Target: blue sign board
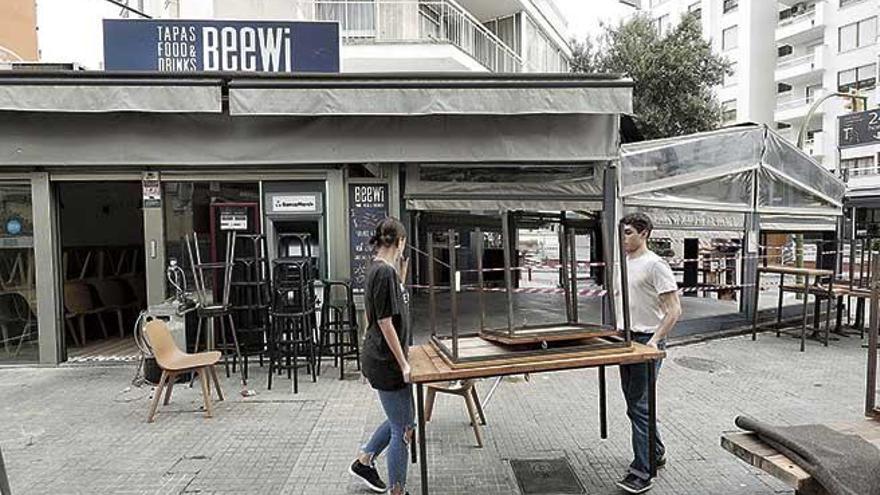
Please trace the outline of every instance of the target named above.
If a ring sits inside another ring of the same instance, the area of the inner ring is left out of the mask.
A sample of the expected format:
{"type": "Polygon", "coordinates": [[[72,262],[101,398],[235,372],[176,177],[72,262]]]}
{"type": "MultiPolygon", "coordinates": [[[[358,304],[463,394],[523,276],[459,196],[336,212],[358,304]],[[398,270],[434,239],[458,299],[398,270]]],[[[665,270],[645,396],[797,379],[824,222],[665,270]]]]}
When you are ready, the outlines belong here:
{"type": "Polygon", "coordinates": [[[135,71],[227,71],[295,73],[312,72],[335,73],[340,71],[340,44],[339,25],[335,22],[303,22],[188,20],[149,20],[105,19],[103,23],[104,59],[104,70],[135,71]]]}

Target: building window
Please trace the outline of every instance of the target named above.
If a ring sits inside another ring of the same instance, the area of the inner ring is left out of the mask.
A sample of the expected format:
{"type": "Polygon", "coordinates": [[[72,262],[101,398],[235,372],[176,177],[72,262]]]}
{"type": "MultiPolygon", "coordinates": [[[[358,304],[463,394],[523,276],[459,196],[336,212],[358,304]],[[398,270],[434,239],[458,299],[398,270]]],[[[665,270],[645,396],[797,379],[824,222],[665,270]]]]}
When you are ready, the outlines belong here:
{"type": "Polygon", "coordinates": [[[736,100],[729,100],[722,103],[722,124],[728,124],[733,123],[737,117],[737,104],[736,100]]]}
{"type": "Polygon", "coordinates": [[[725,14],[735,10],[738,8],[738,0],[723,0],[723,11],[725,14]]]}
{"type": "Polygon", "coordinates": [[[875,88],[876,84],[876,64],[869,64],[867,65],[842,71],[838,73],[838,91],[843,92],[849,92],[852,90],[869,90],[875,88]]]}
{"type": "Polygon", "coordinates": [[[873,156],[868,156],[866,157],[859,157],[847,159],[840,159],[840,167],[841,171],[845,170],[849,170],[849,177],[864,175],[872,175],[877,173],[873,156]]]}
{"type": "Polygon", "coordinates": [[[729,73],[725,73],[723,80],[723,86],[728,87],[736,84],[737,80],[737,64],[738,63],[734,62],[730,64],[729,73]]]}
{"type": "Polygon", "coordinates": [[[807,103],[812,103],[822,90],[822,84],[818,85],[807,86],[805,89],[805,94],[807,103]]]}
{"type": "Polygon", "coordinates": [[[866,46],[872,45],[876,42],[877,32],[877,17],[872,17],[861,21],[849,24],[839,28],[839,34],[838,38],[839,46],[839,52],[844,52],[866,46]]]}
{"type": "Polygon", "coordinates": [[[793,47],[790,45],[784,45],[779,47],[777,52],[778,58],[782,58],[786,56],[791,55],[793,52],[793,47]]]}
{"type": "Polygon", "coordinates": [[[737,48],[738,44],[738,26],[732,26],[728,28],[723,30],[722,35],[722,50],[725,51],[737,48]]]}
{"type": "Polygon", "coordinates": [[[664,15],[659,17],[654,20],[654,27],[657,33],[661,36],[665,35],[669,31],[670,25],[670,15],[664,15]]]}
{"type": "Polygon", "coordinates": [[[702,10],[701,6],[701,2],[697,2],[692,4],[688,7],[688,13],[693,16],[698,20],[702,19],[701,18],[702,10]]]}
{"type": "Polygon", "coordinates": [[[792,86],[788,84],[784,83],[777,83],[777,94],[782,95],[785,93],[789,92],[792,90],[792,86]]]}

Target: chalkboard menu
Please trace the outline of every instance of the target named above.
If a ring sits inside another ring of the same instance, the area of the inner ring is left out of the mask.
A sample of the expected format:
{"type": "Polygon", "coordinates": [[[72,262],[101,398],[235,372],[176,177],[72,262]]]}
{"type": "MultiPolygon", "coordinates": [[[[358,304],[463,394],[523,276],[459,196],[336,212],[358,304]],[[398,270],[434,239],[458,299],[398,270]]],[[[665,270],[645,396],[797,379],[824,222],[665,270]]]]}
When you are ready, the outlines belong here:
{"type": "Polygon", "coordinates": [[[351,183],[349,187],[348,202],[349,206],[350,268],[352,288],[357,292],[362,292],[365,284],[366,272],[373,255],[373,249],[369,242],[378,223],[389,215],[388,196],[389,192],[388,185],[384,183],[351,183]]]}

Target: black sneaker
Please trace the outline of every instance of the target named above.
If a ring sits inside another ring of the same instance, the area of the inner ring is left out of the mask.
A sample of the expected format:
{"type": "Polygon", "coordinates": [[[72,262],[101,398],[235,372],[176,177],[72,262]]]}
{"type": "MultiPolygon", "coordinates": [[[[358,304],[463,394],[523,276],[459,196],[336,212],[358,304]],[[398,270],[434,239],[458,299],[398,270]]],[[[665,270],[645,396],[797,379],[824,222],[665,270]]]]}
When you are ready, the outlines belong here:
{"type": "Polygon", "coordinates": [[[377,493],[384,493],[388,490],[386,484],[382,481],[375,467],[362,464],[359,460],[355,460],[349,468],[349,473],[361,479],[369,489],[377,493]]]}
{"type": "Polygon", "coordinates": [[[638,494],[645,493],[653,487],[653,480],[644,480],[631,473],[622,480],[617,482],[616,485],[627,492],[633,494],[638,494]]]}

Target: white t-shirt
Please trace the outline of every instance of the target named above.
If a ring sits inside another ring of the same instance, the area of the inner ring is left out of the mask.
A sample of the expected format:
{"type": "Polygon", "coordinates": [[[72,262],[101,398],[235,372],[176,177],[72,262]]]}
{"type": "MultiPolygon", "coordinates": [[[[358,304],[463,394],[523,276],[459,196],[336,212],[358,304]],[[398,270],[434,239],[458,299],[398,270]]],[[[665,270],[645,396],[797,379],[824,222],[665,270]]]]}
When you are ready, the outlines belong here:
{"type": "Polygon", "coordinates": [[[644,333],[654,333],[662,322],[665,314],[660,298],[661,294],[677,291],[678,287],[672,271],[667,262],[651,251],[646,252],[634,258],[627,258],[627,273],[629,281],[628,288],[632,331],[644,333]]]}

